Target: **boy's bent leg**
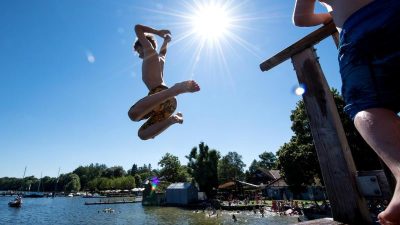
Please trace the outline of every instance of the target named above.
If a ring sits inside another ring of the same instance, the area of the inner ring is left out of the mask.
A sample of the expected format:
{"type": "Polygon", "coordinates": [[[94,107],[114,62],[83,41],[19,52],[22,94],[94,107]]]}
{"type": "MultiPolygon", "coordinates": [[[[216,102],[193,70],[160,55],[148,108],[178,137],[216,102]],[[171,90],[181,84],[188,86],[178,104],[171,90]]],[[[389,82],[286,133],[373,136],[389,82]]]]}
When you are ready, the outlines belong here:
{"type": "Polygon", "coordinates": [[[143,140],[147,140],[153,138],[161,133],[173,124],[178,123],[182,124],[183,122],[183,116],[180,112],[176,114],[171,116],[166,119],[153,124],[147,127],[142,129],[145,125],[144,125],[139,129],[138,134],[139,138],[143,140]]]}
{"type": "Polygon", "coordinates": [[[357,113],[354,121],[357,129],[366,141],[382,159],[386,164],[394,175],[397,182],[393,197],[389,205],[383,212],[378,215],[379,220],[383,224],[390,222],[393,224],[400,224],[400,187],[399,183],[400,179],[400,118],[392,111],[382,108],[371,108],[357,113]]]}
{"type": "Polygon", "coordinates": [[[190,93],[199,91],[200,89],[199,85],[193,80],[188,80],[190,81],[185,81],[174,85],[170,88],[151,95],[145,97],[140,100],[132,106],[128,113],[129,117],[132,121],[139,121],[146,115],[159,105],[170,98],[174,97],[180,94],[186,93],[190,93]]]}

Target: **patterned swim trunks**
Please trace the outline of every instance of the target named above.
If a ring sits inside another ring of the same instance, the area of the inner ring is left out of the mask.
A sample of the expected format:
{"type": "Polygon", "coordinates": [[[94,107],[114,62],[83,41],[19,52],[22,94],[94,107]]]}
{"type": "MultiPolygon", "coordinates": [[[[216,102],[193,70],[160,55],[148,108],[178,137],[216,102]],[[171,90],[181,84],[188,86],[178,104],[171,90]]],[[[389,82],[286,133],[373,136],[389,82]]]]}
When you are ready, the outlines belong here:
{"type": "MultiPolygon", "coordinates": [[[[156,108],[152,111],[143,117],[143,119],[149,119],[140,127],[139,131],[143,130],[156,123],[164,120],[168,118],[173,114],[177,107],[177,102],[175,98],[170,98],[162,103],[156,108]]],[[[148,96],[159,92],[167,89],[169,88],[163,85],[161,85],[151,90],[148,94],[148,96]]]]}
{"type": "Polygon", "coordinates": [[[339,55],[338,54],[342,84],[342,92],[346,105],[344,109],[347,114],[354,120],[355,115],[359,112],[371,108],[384,108],[389,109],[397,113],[400,111],[400,8],[400,0],[376,0],[356,12],[347,19],[340,34],[339,55]]]}

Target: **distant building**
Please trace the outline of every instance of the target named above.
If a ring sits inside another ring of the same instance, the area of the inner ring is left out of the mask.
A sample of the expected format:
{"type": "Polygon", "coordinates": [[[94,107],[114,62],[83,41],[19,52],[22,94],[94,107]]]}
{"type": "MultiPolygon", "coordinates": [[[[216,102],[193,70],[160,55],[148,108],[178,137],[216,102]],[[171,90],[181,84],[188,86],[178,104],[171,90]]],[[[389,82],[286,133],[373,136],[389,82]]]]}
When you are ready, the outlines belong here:
{"type": "Polygon", "coordinates": [[[277,177],[280,177],[279,172],[279,170],[270,170],[258,167],[247,179],[247,182],[258,185],[262,184],[266,184],[271,182],[277,179],[277,177]]]}
{"type": "Polygon", "coordinates": [[[271,182],[265,185],[264,195],[270,199],[279,200],[299,199],[306,200],[322,200],[326,199],[325,191],[323,186],[319,185],[313,186],[309,186],[305,187],[305,190],[301,193],[296,194],[292,193],[284,179],[280,175],[279,170],[270,170],[269,173],[276,179],[271,182]]]}
{"type": "Polygon", "coordinates": [[[167,189],[166,190],[166,202],[167,204],[178,205],[186,205],[190,203],[195,202],[198,200],[198,190],[193,184],[189,183],[174,183],[170,185],[169,185],[167,189]]]}

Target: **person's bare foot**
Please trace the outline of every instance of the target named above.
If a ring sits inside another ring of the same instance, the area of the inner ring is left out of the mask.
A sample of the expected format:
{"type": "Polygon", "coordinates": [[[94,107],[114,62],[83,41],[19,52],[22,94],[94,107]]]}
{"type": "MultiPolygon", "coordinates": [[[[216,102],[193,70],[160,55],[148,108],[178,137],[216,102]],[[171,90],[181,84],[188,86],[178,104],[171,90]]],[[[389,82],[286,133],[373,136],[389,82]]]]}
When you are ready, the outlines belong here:
{"type": "Polygon", "coordinates": [[[191,93],[196,92],[200,90],[200,86],[193,80],[187,80],[189,81],[185,81],[178,83],[177,83],[170,88],[174,90],[175,90],[177,94],[176,95],[184,93],[191,93]]]}
{"type": "Polygon", "coordinates": [[[179,123],[182,124],[183,122],[183,117],[182,113],[179,112],[174,115],[172,117],[175,123],[179,123]]]}
{"type": "Polygon", "coordinates": [[[378,215],[379,222],[383,225],[400,225],[400,185],[396,185],[396,188],[395,193],[387,208],[382,212],[378,215]]]}

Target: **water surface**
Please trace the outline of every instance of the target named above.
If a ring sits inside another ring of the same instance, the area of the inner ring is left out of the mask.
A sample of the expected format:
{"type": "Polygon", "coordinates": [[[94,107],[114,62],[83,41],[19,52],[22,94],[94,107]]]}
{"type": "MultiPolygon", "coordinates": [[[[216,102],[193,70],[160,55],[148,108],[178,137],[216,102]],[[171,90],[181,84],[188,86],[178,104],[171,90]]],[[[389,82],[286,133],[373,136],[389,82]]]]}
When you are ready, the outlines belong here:
{"type": "Polygon", "coordinates": [[[239,213],[226,211],[218,211],[218,216],[209,216],[208,212],[188,210],[172,207],[143,207],[140,203],[105,205],[84,205],[84,201],[97,201],[100,199],[87,199],[79,197],[68,198],[68,197],[45,198],[33,199],[25,198],[21,208],[12,208],[6,204],[14,197],[0,197],[0,225],[28,224],[37,225],[76,225],[110,225],[114,224],[121,225],[127,224],[144,225],[225,225],[231,224],[278,225],[292,224],[297,222],[297,217],[280,216],[273,213],[267,213],[263,218],[259,213],[255,214],[251,211],[243,211],[239,213]],[[103,212],[107,208],[112,208],[114,212],[103,212]],[[233,213],[239,221],[233,222],[232,217],[233,213]]]}

